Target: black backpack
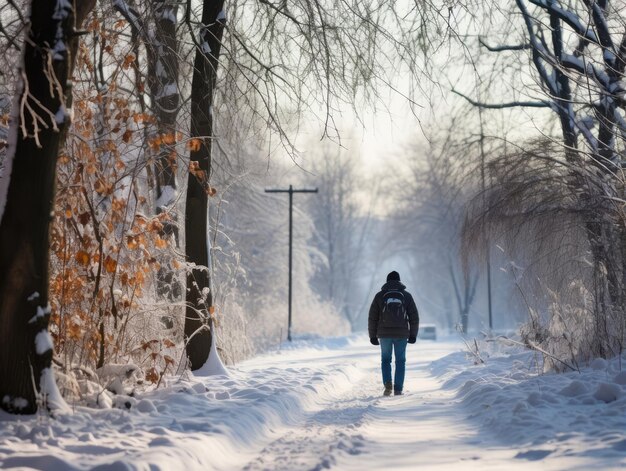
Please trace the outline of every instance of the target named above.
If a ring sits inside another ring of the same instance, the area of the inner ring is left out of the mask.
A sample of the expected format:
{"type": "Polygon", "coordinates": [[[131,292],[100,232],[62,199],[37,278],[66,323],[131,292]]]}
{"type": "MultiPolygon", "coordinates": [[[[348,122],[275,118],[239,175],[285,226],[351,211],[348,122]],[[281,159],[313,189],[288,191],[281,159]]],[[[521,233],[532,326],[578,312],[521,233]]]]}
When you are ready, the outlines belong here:
{"type": "Polygon", "coordinates": [[[390,290],[384,292],[382,300],[383,305],[382,312],[382,324],[386,327],[392,327],[405,328],[407,327],[408,317],[405,305],[405,296],[403,292],[398,290],[390,290]]]}

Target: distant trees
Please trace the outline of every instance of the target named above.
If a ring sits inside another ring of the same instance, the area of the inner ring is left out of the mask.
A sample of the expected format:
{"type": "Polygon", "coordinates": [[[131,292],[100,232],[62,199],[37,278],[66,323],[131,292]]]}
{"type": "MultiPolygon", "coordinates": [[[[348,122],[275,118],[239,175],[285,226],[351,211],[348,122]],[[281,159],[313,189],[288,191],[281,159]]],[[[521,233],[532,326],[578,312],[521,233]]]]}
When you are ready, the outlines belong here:
{"type": "Polygon", "coordinates": [[[403,152],[407,157],[402,169],[397,170],[398,177],[394,181],[393,199],[390,221],[393,231],[390,239],[395,249],[408,262],[417,285],[415,289],[418,299],[424,299],[423,318],[433,317],[441,325],[452,329],[459,326],[463,333],[468,333],[469,315],[475,300],[478,281],[483,270],[477,268],[474,263],[462,266],[461,230],[463,226],[465,205],[478,189],[475,178],[467,167],[476,168],[470,156],[477,150],[462,134],[457,141],[453,137],[461,127],[454,119],[448,130],[433,138],[427,144],[408,142],[403,152]],[[452,303],[456,304],[457,315],[452,315],[452,303]]]}
{"type": "Polygon", "coordinates": [[[364,326],[361,312],[362,298],[369,294],[360,291],[359,281],[368,264],[364,258],[367,243],[371,235],[371,202],[365,198],[374,199],[369,195],[363,195],[362,190],[367,186],[361,172],[359,157],[356,150],[349,150],[332,143],[324,143],[311,146],[308,156],[310,163],[306,168],[313,174],[306,180],[320,189],[316,197],[307,201],[306,206],[313,219],[315,230],[315,245],[322,254],[324,258],[317,268],[313,282],[323,299],[333,304],[350,323],[356,331],[364,326]]]}

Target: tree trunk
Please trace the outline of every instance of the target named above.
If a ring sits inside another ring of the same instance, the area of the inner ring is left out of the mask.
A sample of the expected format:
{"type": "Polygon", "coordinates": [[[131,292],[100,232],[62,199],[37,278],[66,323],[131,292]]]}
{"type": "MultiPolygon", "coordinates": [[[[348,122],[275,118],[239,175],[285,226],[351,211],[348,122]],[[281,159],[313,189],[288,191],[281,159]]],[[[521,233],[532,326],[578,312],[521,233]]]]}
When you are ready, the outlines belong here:
{"type": "Polygon", "coordinates": [[[212,192],[209,182],[211,167],[211,141],[213,134],[212,107],[217,75],[218,63],[222,37],[226,19],[223,13],[223,1],[213,1],[207,0],[203,3],[202,24],[197,40],[191,96],[191,138],[194,139],[190,154],[190,163],[185,214],[186,257],[188,261],[198,267],[189,272],[187,276],[185,335],[187,340],[187,353],[192,371],[200,368],[208,358],[212,339],[209,327],[212,299],[210,288],[208,236],[208,197],[212,192]]]}
{"type": "Polygon", "coordinates": [[[91,0],[78,2],[76,14],[64,1],[32,0],[31,13],[23,49],[22,82],[18,88],[18,99],[14,107],[11,126],[11,142],[0,187],[0,203],[6,197],[4,209],[0,222],[0,408],[11,412],[34,413],[37,409],[39,392],[44,403],[57,390],[51,370],[52,341],[48,331],[50,312],[48,297],[49,229],[54,198],[57,157],[70,119],[66,109],[70,95],[69,82],[78,40],[74,25],[80,24],[95,2],[91,0]]]}
{"type": "MultiPolygon", "coordinates": [[[[148,79],[152,109],[157,121],[157,132],[162,138],[162,143],[158,151],[155,170],[156,184],[156,198],[155,207],[156,213],[169,212],[171,220],[164,221],[162,238],[173,238],[178,247],[179,235],[176,212],[174,208],[177,196],[176,170],[177,166],[176,143],[177,125],[180,97],[178,86],[179,63],[178,58],[178,42],[176,37],[178,1],[170,0],[155,0],[152,5],[155,25],[154,35],[150,36],[147,44],[149,68],[148,79]]],[[[166,255],[162,260],[157,279],[157,293],[171,301],[179,299],[182,293],[180,283],[170,265],[171,257],[166,255]]]]}

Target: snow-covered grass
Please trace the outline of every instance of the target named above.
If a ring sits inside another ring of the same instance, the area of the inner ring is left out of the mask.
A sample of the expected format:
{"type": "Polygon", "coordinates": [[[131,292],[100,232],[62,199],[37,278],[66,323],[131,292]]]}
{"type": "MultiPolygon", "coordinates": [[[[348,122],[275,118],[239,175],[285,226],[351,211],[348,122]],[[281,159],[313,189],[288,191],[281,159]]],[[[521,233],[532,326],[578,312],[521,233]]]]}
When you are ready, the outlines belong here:
{"type": "Polygon", "coordinates": [[[327,469],[351,470],[376,469],[549,469],[616,469],[626,465],[626,374],[620,372],[619,361],[598,360],[578,373],[544,374],[532,352],[492,346],[481,354],[486,363],[475,365],[459,340],[450,338],[435,342],[421,340],[409,346],[404,396],[382,397],[378,347],[372,347],[364,335],[327,339],[303,337],[272,352],[246,361],[219,376],[167,378],[164,387],[141,396],[104,404],[105,410],[73,406],[73,413],[60,414],[57,419],[0,415],[0,469],[18,467],[51,470],[97,469],[102,470],[262,470],[327,469]]]}
{"type": "Polygon", "coordinates": [[[546,457],[583,457],[599,459],[606,467],[626,465],[626,373],[623,369],[625,357],[611,360],[597,359],[577,372],[543,374],[542,356],[517,346],[513,347],[497,342],[483,345],[486,350],[481,353],[484,364],[475,361],[464,352],[458,352],[435,361],[431,365],[431,372],[443,382],[442,388],[453,392],[463,406],[469,419],[478,424],[482,431],[497,438],[497,442],[522,449],[533,448],[518,453],[517,457],[536,461],[546,457]]]}

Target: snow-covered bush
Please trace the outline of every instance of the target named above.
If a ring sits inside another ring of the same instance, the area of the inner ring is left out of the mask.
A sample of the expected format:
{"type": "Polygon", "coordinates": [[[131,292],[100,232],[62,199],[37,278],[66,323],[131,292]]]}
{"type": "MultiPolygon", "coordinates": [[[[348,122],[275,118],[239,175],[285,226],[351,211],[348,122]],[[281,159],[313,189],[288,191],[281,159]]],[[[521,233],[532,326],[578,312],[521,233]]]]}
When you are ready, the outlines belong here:
{"type": "Polygon", "coordinates": [[[621,261],[626,254],[619,238],[624,226],[623,214],[611,205],[601,204],[603,189],[594,184],[587,168],[564,164],[563,149],[545,139],[527,143],[526,149],[493,160],[489,167],[491,186],[480,196],[469,210],[465,234],[466,243],[471,250],[481,252],[485,246],[485,232],[492,240],[497,239],[510,262],[507,268],[518,286],[519,301],[527,306],[530,318],[521,328],[522,337],[528,346],[544,353],[546,369],[577,369],[579,365],[597,357],[610,358],[622,353],[626,336],[626,318],[623,305],[626,287],[623,281],[624,267],[621,261]]]}

